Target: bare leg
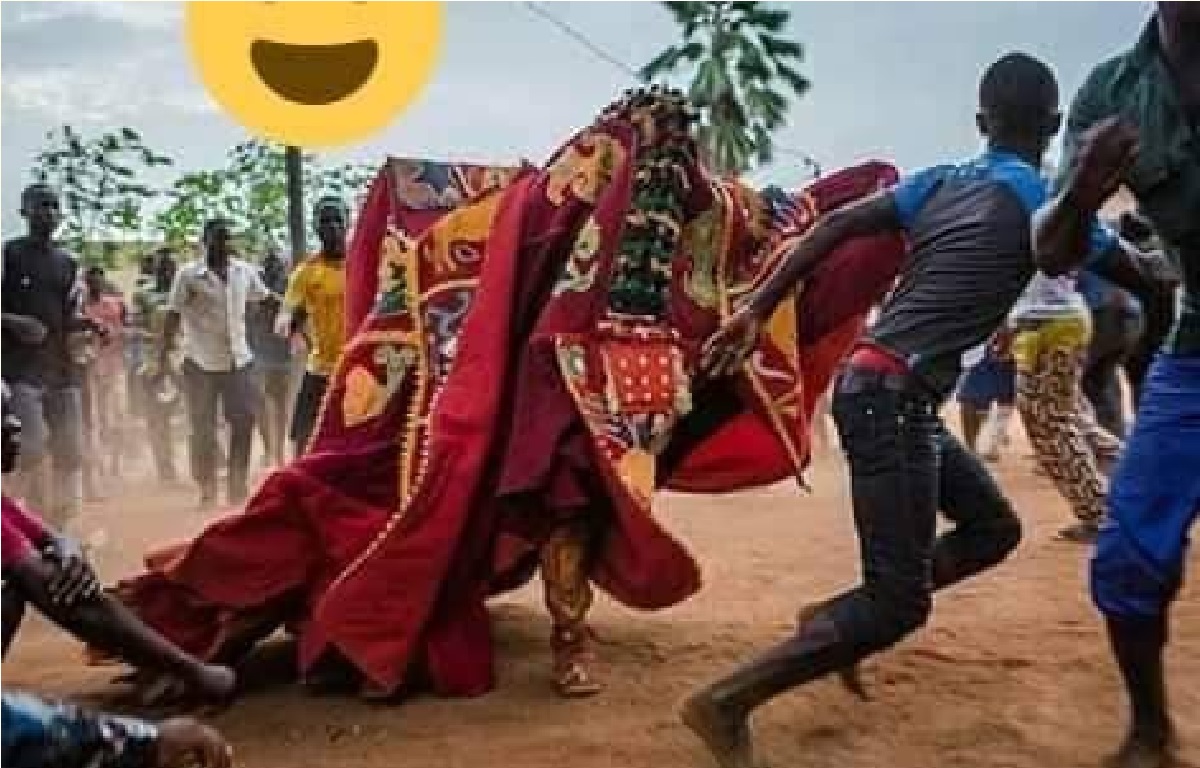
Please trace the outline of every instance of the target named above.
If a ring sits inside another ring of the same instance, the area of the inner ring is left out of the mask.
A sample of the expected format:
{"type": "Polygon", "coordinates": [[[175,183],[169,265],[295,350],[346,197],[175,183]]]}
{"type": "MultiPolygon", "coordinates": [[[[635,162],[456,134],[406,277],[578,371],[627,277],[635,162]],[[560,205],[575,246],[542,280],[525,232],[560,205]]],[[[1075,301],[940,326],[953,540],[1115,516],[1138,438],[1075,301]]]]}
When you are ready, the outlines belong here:
{"type": "Polygon", "coordinates": [[[1144,619],[1124,619],[1113,617],[1107,618],[1107,628],[1111,646],[1118,663],[1130,702],[1132,721],[1129,732],[1121,748],[1107,763],[1108,768],[1165,768],[1171,764],[1175,743],[1174,729],[1169,715],[1163,666],[1163,651],[1166,641],[1167,613],[1144,619]]]}
{"type": "Polygon", "coordinates": [[[973,407],[964,403],[960,403],[960,414],[963,436],[963,441],[971,452],[976,452],[978,440],[987,412],[973,407]]]}
{"type": "Polygon", "coordinates": [[[586,624],[586,615],[592,603],[593,595],[587,572],[587,561],[589,539],[586,521],[572,520],[558,525],[541,549],[541,572],[544,584],[545,602],[553,622],[552,639],[555,684],[562,696],[575,697],[593,695],[602,689],[590,676],[586,664],[591,658],[588,647],[589,630],[586,624]]]}
{"type": "Polygon", "coordinates": [[[980,449],[980,455],[985,461],[992,462],[999,461],[1002,449],[1009,443],[1009,427],[1014,410],[1014,405],[998,402],[990,413],[980,449]]]}

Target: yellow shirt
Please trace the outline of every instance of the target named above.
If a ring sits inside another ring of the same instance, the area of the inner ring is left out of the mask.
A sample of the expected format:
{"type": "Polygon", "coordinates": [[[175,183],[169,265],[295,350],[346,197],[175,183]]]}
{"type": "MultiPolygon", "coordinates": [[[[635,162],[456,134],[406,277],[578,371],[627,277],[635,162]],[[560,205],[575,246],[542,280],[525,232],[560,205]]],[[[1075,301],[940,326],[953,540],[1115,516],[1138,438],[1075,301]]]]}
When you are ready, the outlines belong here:
{"type": "Polygon", "coordinates": [[[302,309],[306,315],[307,331],[311,347],[308,362],[308,368],[313,374],[330,375],[341,353],[344,342],[344,311],[345,285],[344,262],[327,260],[320,254],[314,254],[302,261],[291,274],[284,300],[284,310],[290,314],[302,309]]]}

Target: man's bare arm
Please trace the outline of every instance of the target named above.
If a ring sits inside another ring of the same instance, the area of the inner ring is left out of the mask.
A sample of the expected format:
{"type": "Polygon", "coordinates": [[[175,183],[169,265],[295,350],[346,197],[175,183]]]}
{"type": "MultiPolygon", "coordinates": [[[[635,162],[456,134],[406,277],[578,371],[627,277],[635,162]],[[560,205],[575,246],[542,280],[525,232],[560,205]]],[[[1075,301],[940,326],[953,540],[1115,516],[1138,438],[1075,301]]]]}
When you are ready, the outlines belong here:
{"type": "Polygon", "coordinates": [[[1034,215],[1033,240],[1035,262],[1040,270],[1052,276],[1062,274],[1082,265],[1089,254],[1090,233],[1095,215],[1104,202],[1116,192],[1137,153],[1137,134],[1135,128],[1117,118],[1110,118],[1101,121],[1084,135],[1073,166],[1062,189],[1051,201],[1034,215]]]}
{"type": "Polygon", "coordinates": [[[782,300],[793,293],[800,282],[808,277],[817,266],[842,243],[857,237],[898,230],[901,226],[891,191],[883,191],[830,212],[821,218],[748,301],[747,310],[759,318],[769,317],[782,300]]]}
{"type": "Polygon", "coordinates": [[[706,342],[701,352],[700,369],[705,376],[715,377],[731,373],[741,366],[752,347],[762,325],[784,298],[793,295],[799,283],[808,277],[823,260],[843,243],[857,237],[898,230],[903,226],[891,191],[884,191],[835,210],[822,217],[760,287],[751,296],[745,305],[732,315],[706,342]]]}

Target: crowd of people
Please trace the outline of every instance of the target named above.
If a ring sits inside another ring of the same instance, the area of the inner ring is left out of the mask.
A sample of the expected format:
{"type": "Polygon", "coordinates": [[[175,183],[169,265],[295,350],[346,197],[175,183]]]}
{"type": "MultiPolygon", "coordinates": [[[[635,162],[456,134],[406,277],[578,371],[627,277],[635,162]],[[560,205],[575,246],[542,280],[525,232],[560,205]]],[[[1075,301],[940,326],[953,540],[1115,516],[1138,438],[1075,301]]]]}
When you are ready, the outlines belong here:
{"type": "MultiPolygon", "coordinates": [[[[873,317],[848,340],[808,330],[808,349],[838,350],[829,403],[848,469],[863,581],[851,590],[803,608],[794,633],[686,699],[681,716],[723,768],[757,766],[748,719],[772,697],[832,673],[859,693],[858,663],[916,631],[929,619],[935,593],[1001,565],[1024,536],[1019,514],[987,467],[1006,447],[1010,420],[1018,415],[1037,462],[1077,518],[1061,536],[1094,545],[1089,580],[1130,702],[1130,729],[1109,764],[1115,768],[1165,768],[1178,756],[1163,663],[1171,602],[1181,582],[1188,532],[1200,507],[1200,20],[1195,4],[1161,2],[1134,48],[1094,69],[1069,109],[1061,174],[1047,182],[1040,169],[1063,121],[1057,80],[1047,64],[1019,52],[999,58],[981,76],[977,124],[987,147],[979,156],[894,178],[877,166],[810,191],[818,213],[787,241],[749,232],[716,261],[734,263],[737,246],[770,243],[779,259],[720,316],[690,274],[686,310],[666,311],[677,274],[670,263],[689,216],[745,191],[713,181],[711,198],[695,192],[704,173],[685,134],[691,115],[682,97],[659,89],[625,95],[569,146],[543,171],[525,170],[489,209],[486,268],[463,240],[383,253],[376,309],[362,326],[345,314],[348,211],[339,199],[318,200],[312,219],[322,247],[291,270],[273,253],[257,267],[239,258],[230,221],[206,222],[197,259],[179,266],[167,251],[145,260],[130,310],[99,268],[80,269],[54,241],[59,213],[55,191],[35,184],[21,198],[29,234],[4,246],[5,471],[17,470],[4,498],[4,650],[28,604],[95,648],[137,665],[150,683],[221,701],[236,692],[235,665],[264,633],[285,625],[298,633],[302,674],[337,673],[372,695],[390,695],[415,677],[441,693],[478,694],[492,685],[485,599],[541,571],[553,624],[554,684],[565,697],[599,693],[588,666],[586,618],[593,581],[630,606],[651,609],[677,603],[699,588],[693,561],[643,514],[655,489],[666,485],[722,425],[755,412],[733,383],[753,383],[782,308],[806,306],[819,325],[838,290],[852,290],[856,311],[873,317]],[[186,407],[191,471],[202,506],[218,502],[222,472],[227,503],[247,504],[112,593],[101,589],[82,548],[62,532],[96,484],[123,471],[112,450],[123,402],[143,416],[160,480],[175,478],[170,424],[179,392],[186,407]],[[421,323],[450,317],[434,289],[406,293],[420,272],[395,254],[424,258],[473,309],[450,335],[421,323]],[[257,423],[269,462],[281,462],[289,438],[294,461],[251,494],[250,457],[257,423]],[[1099,209],[1124,187],[1140,213],[1105,227],[1099,209]],[[957,389],[963,439],[945,427],[942,410],[957,389]],[[613,166],[635,181],[627,198],[610,197],[613,166]],[[456,363],[440,374],[421,355],[426,343],[456,363]],[[582,334],[578,307],[600,308],[600,322],[582,334]],[[309,354],[296,388],[291,361],[303,342],[309,354]],[[700,332],[693,359],[677,341],[700,332]],[[593,293],[600,263],[614,273],[593,293]],[[262,542],[304,541],[265,553],[262,542]]],[[[132,753],[127,765],[162,764],[182,751],[216,766],[231,758],[220,736],[188,719],[155,726],[4,694],[4,751],[25,765],[85,764],[53,755],[132,753]]],[[[767,189],[758,205],[784,219],[794,210],[767,189]]],[[[466,232],[470,213],[445,225],[466,232]]]]}
{"type": "MultiPolygon", "coordinates": [[[[181,400],[185,409],[190,463],[202,507],[216,503],[218,472],[228,477],[227,501],[235,505],[246,497],[253,427],[258,424],[267,467],[283,464],[289,418],[294,455],[302,454],[323,394],[322,381],[342,348],[343,264],[348,212],[340,198],[322,198],[313,214],[321,248],[293,270],[272,250],[257,267],[234,256],[231,223],[217,218],[204,224],[199,259],[180,266],[173,250],[164,247],[140,259],[135,286],[128,301],[101,266],[82,267],[52,239],[61,215],[56,190],[36,183],[23,191],[21,209],[29,234],[5,244],[3,282],[4,468],[3,647],[6,654],[29,605],[89,645],[146,669],[157,670],[205,700],[220,700],[232,694],[235,677],[230,668],[197,660],[154,631],[100,587],[85,550],[99,542],[76,524],[84,502],[120,490],[126,453],[140,422],[158,482],[178,482],[175,453],[181,400]],[[303,386],[292,362],[311,349],[303,386]],[[220,432],[229,434],[227,449],[217,445],[220,432]]],[[[6,692],[3,704],[4,760],[15,766],[170,765],[193,758],[208,766],[230,765],[232,751],[216,731],[186,717],[157,724],[89,712],[76,707],[6,692]]]]}
{"type": "Polygon", "coordinates": [[[203,257],[180,265],[176,251],[165,246],[140,259],[134,287],[127,297],[101,265],[81,268],[49,238],[60,218],[58,197],[53,189],[37,183],[24,190],[21,207],[30,233],[5,245],[5,380],[12,392],[13,406],[25,425],[26,446],[12,487],[59,525],[69,527],[79,515],[83,501],[98,499],[118,488],[131,445],[146,444],[159,482],[177,483],[176,443],[185,413],[190,467],[203,506],[217,503],[217,475],[227,476],[227,502],[237,504],[246,497],[254,428],[260,433],[265,466],[274,468],[303,450],[319,407],[324,381],[342,349],[343,282],[342,275],[348,212],[341,199],[323,199],[313,212],[321,249],[291,270],[275,250],[268,250],[257,266],[235,255],[232,224],[220,218],[206,223],[198,245],[203,257]],[[307,370],[297,369],[307,348],[307,370]],[[289,433],[294,449],[285,450],[289,433]]]}

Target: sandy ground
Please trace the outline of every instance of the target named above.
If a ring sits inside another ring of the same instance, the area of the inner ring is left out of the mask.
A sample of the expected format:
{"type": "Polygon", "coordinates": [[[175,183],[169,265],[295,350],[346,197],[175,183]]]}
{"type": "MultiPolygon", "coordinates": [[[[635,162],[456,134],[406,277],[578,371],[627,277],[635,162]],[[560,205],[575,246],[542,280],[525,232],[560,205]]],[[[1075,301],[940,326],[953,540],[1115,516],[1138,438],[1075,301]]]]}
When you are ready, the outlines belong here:
{"type": "MultiPolygon", "coordinates": [[[[706,753],[676,719],[676,704],[692,689],[787,632],[797,607],[855,582],[857,558],[841,461],[832,457],[816,463],[810,477],[815,493],[803,496],[790,485],[724,497],[664,496],[659,512],[705,567],[707,585],[701,594],[673,610],[651,615],[635,614],[601,597],[594,613],[605,693],[594,699],[565,702],[554,697],[548,683],[547,623],[536,584],[495,604],[500,680],[496,692],[474,700],[418,699],[398,705],[373,705],[346,698],[315,698],[284,682],[257,688],[214,720],[236,746],[239,765],[267,768],[420,766],[424,768],[470,768],[492,765],[556,768],[711,766],[706,753]]],[[[874,700],[860,703],[831,681],[821,681],[764,707],[754,723],[761,750],[772,766],[794,768],[1051,768],[1095,765],[1117,740],[1124,722],[1118,682],[1085,590],[1086,549],[1053,539],[1068,513],[1047,481],[1032,475],[1023,447],[1015,446],[997,471],[1026,523],[1027,536],[1018,553],[998,570],[938,597],[934,618],[917,636],[869,663],[866,676],[874,700]]],[[[204,523],[187,488],[163,490],[148,481],[131,481],[121,496],[91,507],[87,523],[105,527],[111,542],[98,561],[106,579],[132,572],[146,546],[188,534],[204,523]]],[[[4,684],[112,705],[111,670],[83,667],[78,647],[40,622],[29,622],[4,665],[4,684]]],[[[1174,702],[1191,761],[1200,761],[1200,603],[1194,588],[1184,594],[1176,613],[1170,664],[1174,702]]],[[[256,659],[258,667],[286,667],[288,646],[280,643],[256,659]]]]}

